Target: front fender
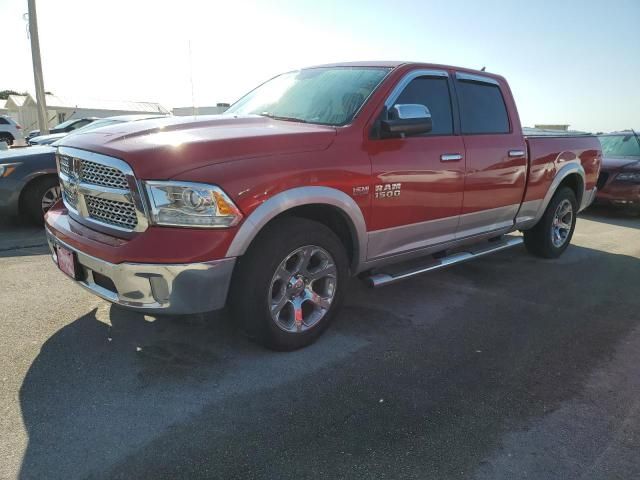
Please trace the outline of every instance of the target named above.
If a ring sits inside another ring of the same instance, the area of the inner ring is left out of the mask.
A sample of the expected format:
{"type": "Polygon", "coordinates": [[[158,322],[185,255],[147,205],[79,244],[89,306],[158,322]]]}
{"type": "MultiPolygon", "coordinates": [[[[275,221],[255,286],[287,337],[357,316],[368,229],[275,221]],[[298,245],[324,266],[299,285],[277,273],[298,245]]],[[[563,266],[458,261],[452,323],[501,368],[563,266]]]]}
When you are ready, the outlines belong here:
{"type": "Polygon", "coordinates": [[[339,209],[349,221],[357,249],[354,268],[355,273],[359,272],[361,266],[366,261],[366,242],[367,234],[365,221],[361,210],[353,199],[343,192],[334,188],[319,186],[304,186],[283,191],[268,199],[253,211],[242,224],[232,242],[227,252],[227,257],[236,257],[244,254],[253,240],[262,229],[276,216],[293,208],[310,204],[330,205],[339,209]]]}

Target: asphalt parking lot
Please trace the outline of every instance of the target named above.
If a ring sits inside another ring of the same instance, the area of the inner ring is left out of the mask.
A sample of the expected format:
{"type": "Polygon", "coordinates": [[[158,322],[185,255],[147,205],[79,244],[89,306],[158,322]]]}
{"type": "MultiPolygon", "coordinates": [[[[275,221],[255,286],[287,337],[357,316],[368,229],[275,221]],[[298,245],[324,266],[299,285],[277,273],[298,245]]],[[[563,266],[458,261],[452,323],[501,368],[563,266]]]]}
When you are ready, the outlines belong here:
{"type": "Polygon", "coordinates": [[[312,347],[293,353],[272,353],[244,340],[224,314],[156,319],[114,308],[71,283],[51,265],[40,229],[0,220],[0,360],[2,387],[0,394],[0,479],[145,478],[320,478],[629,479],[640,477],[640,219],[598,209],[581,216],[572,245],[560,260],[545,261],[529,256],[522,247],[374,291],[353,280],[345,309],[325,336],[312,347]]]}

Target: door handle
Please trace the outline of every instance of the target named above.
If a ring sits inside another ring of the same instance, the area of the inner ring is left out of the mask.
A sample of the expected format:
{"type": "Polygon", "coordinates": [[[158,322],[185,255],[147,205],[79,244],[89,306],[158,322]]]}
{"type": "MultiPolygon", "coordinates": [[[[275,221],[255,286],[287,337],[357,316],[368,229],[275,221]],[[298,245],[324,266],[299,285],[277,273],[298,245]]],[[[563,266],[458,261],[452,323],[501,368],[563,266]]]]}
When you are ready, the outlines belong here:
{"type": "Polygon", "coordinates": [[[442,154],[440,157],[441,162],[457,161],[461,160],[463,155],[459,154],[442,154]]]}
{"type": "Polygon", "coordinates": [[[508,155],[509,157],[513,158],[524,157],[525,155],[525,151],[523,150],[513,149],[515,150],[509,150],[508,155]]]}

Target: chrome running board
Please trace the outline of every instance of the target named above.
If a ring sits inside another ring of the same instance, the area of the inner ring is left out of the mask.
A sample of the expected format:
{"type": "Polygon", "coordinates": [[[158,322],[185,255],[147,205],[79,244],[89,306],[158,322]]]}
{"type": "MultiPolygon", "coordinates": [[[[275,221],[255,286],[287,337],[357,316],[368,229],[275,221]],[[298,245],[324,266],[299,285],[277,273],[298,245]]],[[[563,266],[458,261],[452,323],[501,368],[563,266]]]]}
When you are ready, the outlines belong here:
{"type": "Polygon", "coordinates": [[[426,273],[464,262],[492,253],[512,247],[523,243],[523,237],[503,237],[489,242],[478,245],[473,245],[455,253],[437,258],[431,257],[427,257],[433,260],[431,263],[418,265],[407,269],[402,269],[396,272],[381,272],[373,273],[365,278],[368,283],[371,287],[378,287],[390,284],[418,275],[426,273]]]}

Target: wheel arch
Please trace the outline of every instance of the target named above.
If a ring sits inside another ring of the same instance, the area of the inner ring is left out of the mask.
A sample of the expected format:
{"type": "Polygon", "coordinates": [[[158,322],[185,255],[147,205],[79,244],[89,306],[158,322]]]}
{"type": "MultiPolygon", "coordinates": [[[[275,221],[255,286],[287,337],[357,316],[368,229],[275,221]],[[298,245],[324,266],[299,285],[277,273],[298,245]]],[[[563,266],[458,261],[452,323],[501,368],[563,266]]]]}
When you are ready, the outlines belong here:
{"type": "Polygon", "coordinates": [[[566,164],[558,170],[547,191],[543,199],[539,201],[536,214],[533,218],[517,225],[521,229],[525,230],[533,227],[539,222],[547,208],[551,200],[560,187],[566,186],[570,187],[575,193],[579,210],[585,194],[586,176],[584,169],[579,162],[572,162],[566,164]]]}
{"type": "Polygon", "coordinates": [[[52,172],[48,171],[44,171],[40,172],[36,172],[30,175],[21,189],[18,201],[18,208],[20,213],[23,214],[25,207],[25,196],[28,191],[36,184],[48,178],[57,178],[57,172],[55,171],[52,172]]]}
{"type": "Polygon", "coordinates": [[[227,251],[227,257],[237,257],[243,255],[261,231],[274,220],[283,216],[298,216],[317,221],[326,225],[338,236],[345,246],[351,262],[351,273],[358,273],[366,258],[366,226],[361,209],[350,196],[339,190],[330,187],[312,186],[296,188],[284,191],[270,198],[254,210],[243,222],[227,251]]]}

